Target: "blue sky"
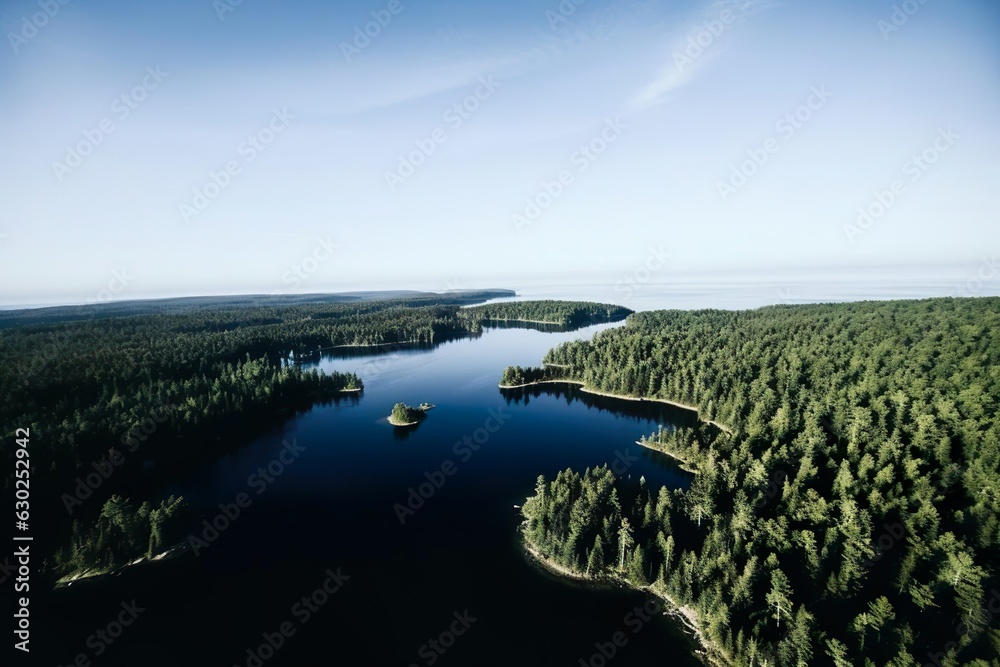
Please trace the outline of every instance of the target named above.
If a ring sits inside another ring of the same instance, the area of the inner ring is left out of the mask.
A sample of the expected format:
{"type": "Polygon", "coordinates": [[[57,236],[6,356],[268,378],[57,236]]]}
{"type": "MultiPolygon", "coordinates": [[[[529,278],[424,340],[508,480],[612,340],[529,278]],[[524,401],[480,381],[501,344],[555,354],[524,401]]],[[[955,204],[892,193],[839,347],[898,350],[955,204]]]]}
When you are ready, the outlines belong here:
{"type": "Polygon", "coordinates": [[[45,303],[194,294],[344,291],[353,289],[505,286],[552,280],[618,280],[668,253],[654,280],[755,271],[953,266],[964,276],[1000,250],[995,187],[1000,173],[1000,5],[969,0],[891,2],[744,0],[713,2],[566,0],[465,3],[413,0],[336,3],[260,0],[153,3],[7,0],[0,11],[1,144],[0,303],[45,303]]]}

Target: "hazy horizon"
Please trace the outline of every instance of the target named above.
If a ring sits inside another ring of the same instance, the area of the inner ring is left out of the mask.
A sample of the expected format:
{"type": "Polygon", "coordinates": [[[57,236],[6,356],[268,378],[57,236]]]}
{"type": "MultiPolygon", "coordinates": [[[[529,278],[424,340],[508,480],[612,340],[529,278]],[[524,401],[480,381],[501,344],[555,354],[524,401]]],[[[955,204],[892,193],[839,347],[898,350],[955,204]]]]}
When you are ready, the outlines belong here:
{"type": "Polygon", "coordinates": [[[61,4],[42,22],[37,3],[18,0],[0,10],[7,45],[0,66],[9,103],[0,110],[5,205],[0,221],[1,303],[81,303],[109,291],[115,300],[192,294],[295,293],[401,288],[441,291],[456,283],[471,287],[595,275],[614,282],[664,255],[657,281],[673,276],[825,266],[849,274],[874,266],[953,267],[959,279],[995,256],[1000,240],[994,212],[1000,113],[1000,6],[985,1],[908,3],[751,0],[675,3],[655,0],[514,2],[499,7],[448,2],[294,3],[178,2],[166,7],[103,2],[61,4]]]}
{"type": "MultiPolygon", "coordinates": [[[[629,273],[584,276],[580,275],[508,277],[473,282],[453,277],[439,283],[429,280],[407,285],[386,284],[333,286],[329,289],[299,292],[295,295],[331,295],[376,292],[407,292],[442,293],[465,290],[510,289],[516,291],[519,299],[563,299],[614,303],[638,310],[665,308],[699,309],[704,308],[738,309],[783,304],[870,300],[1000,296],[1000,267],[995,258],[983,257],[977,264],[925,268],[909,266],[887,267],[855,267],[849,272],[831,267],[814,267],[810,269],[745,271],[729,270],[677,273],[666,269],[650,270],[641,265],[629,273]]],[[[268,296],[290,294],[283,292],[217,292],[156,294],[114,293],[105,289],[81,301],[62,300],[0,304],[0,310],[11,310],[187,298],[268,296]]]]}

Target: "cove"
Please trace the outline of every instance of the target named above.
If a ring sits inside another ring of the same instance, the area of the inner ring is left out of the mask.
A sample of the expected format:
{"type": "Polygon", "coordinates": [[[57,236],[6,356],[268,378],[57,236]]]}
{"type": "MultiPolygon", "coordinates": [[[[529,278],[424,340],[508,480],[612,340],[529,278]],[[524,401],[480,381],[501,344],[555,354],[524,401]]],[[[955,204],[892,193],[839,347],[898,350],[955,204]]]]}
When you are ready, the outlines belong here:
{"type": "Polygon", "coordinates": [[[56,664],[67,664],[79,653],[89,653],[95,664],[183,665],[196,645],[202,664],[241,665],[272,652],[265,665],[327,664],[344,661],[375,665],[531,665],[586,665],[614,646],[614,665],[697,665],[693,642],[663,613],[637,615],[650,598],[634,591],[597,588],[545,573],[526,559],[516,531],[522,517],[514,507],[532,493],[537,475],[609,464],[624,478],[645,477],[648,486],[686,487],[692,478],[669,458],[634,444],[641,435],[688,423],[692,413],[666,404],[628,401],[587,394],[570,385],[500,391],[497,386],[503,368],[511,364],[536,365],[548,349],[565,340],[592,336],[612,323],[569,332],[492,326],[481,336],[448,340],[434,346],[333,350],[303,363],[327,370],[356,371],[365,380],[365,392],[315,405],[217,459],[209,459],[164,483],[152,470],[147,483],[159,492],[184,496],[197,516],[210,519],[244,492],[254,500],[200,553],[148,565],[98,583],[82,583],[47,595],[38,611],[52,636],[45,638],[56,664]],[[111,618],[122,600],[134,600],[147,611],[98,659],[86,645],[87,637],[111,618]],[[425,401],[437,405],[425,421],[401,432],[385,419],[395,402],[417,405],[425,401]],[[247,481],[278,458],[291,442],[300,452],[259,494],[247,481]],[[332,572],[344,575],[336,594],[307,616],[295,613],[332,572]],[[412,489],[422,502],[401,522],[395,506],[408,506],[412,489]],[[460,636],[450,632],[456,617],[476,618],[460,636]],[[259,649],[283,627],[281,648],[259,649]]]}

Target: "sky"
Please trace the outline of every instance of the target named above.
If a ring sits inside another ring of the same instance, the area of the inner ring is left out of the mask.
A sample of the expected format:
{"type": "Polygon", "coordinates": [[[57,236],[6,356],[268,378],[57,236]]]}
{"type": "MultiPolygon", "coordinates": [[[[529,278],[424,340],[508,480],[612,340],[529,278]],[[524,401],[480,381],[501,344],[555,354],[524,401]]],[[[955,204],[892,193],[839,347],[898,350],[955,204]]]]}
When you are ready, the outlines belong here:
{"type": "Polygon", "coordinates": [[[0,146],[0,304],[72,303],[194,294],[299,293],[398,288],[434,290],[514,286],[531,282],[712,280],[741,273],[831,271],[838,275],[880,267],[905,267],[911,274],[953,266],[955,276],[997,275],[992,290],[1000,290],[999,242],[996,207],[1000,169],[1000,4],[990,0],[706,0],[510,0],[500,3],[411,0],[320,1],[270,0],[177,0],[167,3],[84,0],[5,0],[0,6],[0,146]]]}

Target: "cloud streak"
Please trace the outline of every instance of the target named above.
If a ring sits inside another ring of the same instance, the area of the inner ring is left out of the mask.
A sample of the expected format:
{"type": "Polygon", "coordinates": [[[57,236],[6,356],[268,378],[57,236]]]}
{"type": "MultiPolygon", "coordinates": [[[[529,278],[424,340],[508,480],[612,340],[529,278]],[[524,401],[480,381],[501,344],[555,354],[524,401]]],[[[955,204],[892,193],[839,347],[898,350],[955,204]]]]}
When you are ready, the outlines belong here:
{"type": "Polygon", "coordinates": [[[733,27],[743,22],[746,17],[765,11],[781,4],[776,0],[719,0],[689,19],[691,27],[681,35],[674,34],[668,41],[673,42],[666,61],[660,68],[655,77],[636,92],[626,105],[626,113],[636,113],[665,103],[674,91],[688,84],[715,59],[725,52],[725,39],[733,27]]]}

